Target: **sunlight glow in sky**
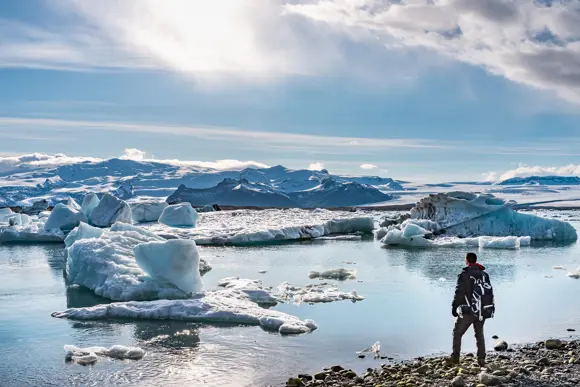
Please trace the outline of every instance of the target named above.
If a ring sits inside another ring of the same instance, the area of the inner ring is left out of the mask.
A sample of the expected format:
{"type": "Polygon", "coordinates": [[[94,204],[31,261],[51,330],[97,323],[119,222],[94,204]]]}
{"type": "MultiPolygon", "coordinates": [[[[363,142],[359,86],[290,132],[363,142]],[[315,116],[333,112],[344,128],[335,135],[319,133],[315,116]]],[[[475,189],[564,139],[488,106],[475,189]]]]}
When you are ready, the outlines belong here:
{"type": "Polygon", "coordinates": [[[494,180],[502,177],[535,174],[580,175],[580,3],[561,0],[514,1],[510,0],[217,0],[208,2],[181,0],[36,0],[29,2],[6,0],[0,6],[0,157],[36,153],[102,158],[123,155],[132,159],[191,160],[212,164],[219,160],[235,165],[284,165],[291,168],[329,169],[333,173],[378,175],[423,181],[464,180],[494,180]]]}

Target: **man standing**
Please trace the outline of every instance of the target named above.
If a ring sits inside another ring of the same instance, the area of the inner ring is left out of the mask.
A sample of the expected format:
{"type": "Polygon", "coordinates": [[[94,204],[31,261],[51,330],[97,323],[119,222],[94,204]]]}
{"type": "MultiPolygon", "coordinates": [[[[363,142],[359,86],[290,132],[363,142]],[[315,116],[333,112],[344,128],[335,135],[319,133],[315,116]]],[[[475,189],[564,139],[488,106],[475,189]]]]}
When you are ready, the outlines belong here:
{"type": "Polygon", "coordinates": [[[476,254],[471,252],[466,255],[466,266],[458,276],[452,307],[452,315],[457,318],[453,331],[453,352],[450,360],[452,364],[459,364],[462,337],[472,324],[474,329],[477,347],[477,355],[479,366],[485,365],[486,352],[484,334],[483,330],[485,319],[493,317],[495,310],[493,289],[489,280],[489,276],[485,271],[485,267],[477,263],[477,258],[476,254]]]}

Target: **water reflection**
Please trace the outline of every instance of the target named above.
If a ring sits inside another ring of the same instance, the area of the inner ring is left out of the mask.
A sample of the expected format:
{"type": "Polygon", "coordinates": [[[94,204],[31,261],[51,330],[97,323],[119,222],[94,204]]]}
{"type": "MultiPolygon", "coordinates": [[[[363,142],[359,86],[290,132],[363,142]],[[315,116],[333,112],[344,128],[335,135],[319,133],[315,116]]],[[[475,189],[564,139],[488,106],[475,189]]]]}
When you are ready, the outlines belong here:
{"type": "Polygon", "coordinates": [[[95,306],[101,304],[107,304],[112,302],[111,300],[96,295],[94,292],[87,288],[79,286],[67,284],[66,279],[63,279],[66,287],[66,292],[67,308],[73,308],[90,307],[95,306]]]}
{"type": "Polygon", "coordinates": [[[149,346],[154,346],[170,348],[195,348],[199,346],[200,342],[199,332],[200,324],[181,322],[142,321],[132,324],[134,327],[133,332],[134,338],[149,346]]]}

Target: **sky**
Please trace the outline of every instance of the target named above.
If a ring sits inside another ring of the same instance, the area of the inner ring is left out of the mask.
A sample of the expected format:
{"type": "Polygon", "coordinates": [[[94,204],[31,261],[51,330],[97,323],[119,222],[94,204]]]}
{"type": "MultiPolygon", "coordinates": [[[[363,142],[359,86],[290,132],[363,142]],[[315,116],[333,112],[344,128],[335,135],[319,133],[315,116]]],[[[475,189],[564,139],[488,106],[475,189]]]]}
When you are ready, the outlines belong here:
{"type": "Polygon", "coordinates": [[[328,169],[331,173],[377,175],[415,181],[497,180],[502,177],[535,174],[580,174],[580,2],[569,0],[228,0],[199,1],[179,0],[3,0],[0,4],[0,157],[37,153],[103,158],[126,155],[125,149],[136,149],[141,158],[192,160],[211,163],[220,160],[247,165],[284,165],[290,168],[328,169]]]}

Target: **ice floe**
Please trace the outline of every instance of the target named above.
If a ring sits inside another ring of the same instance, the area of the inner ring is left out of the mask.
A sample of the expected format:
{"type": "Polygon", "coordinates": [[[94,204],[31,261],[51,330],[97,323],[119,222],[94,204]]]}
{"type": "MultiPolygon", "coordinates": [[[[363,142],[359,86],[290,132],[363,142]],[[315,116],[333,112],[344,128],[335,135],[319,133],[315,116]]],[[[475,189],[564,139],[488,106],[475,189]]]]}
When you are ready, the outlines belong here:
{"type": "Polygon", "coordinates": [[[84,308],[73,308],[53,313],[52,317],[79,320],[96,320],[120,318],[152,320],[172,320],[205,323],[230,323],[235,324],[258,325],[269,331],[276,331],[282,334],[296,334],[310,332],[318,327],[313,320],[301,320],[294,316],[281,312],[262,308],[250,300],[246,295],[235,290],[227,290],[211,292],[193,298],[181,300],[169,300],[120,302],[84,308]]]}
{"type": "Polygon", "coordinates": [[[31,222],[24,226],[0,226],[0,243],[62,243],[65,238],[64,233],[59,229],[55,229],[47,231],[44,228],[44,224],[37,222],[31,222]]]}
{"type": "Polygon", "coordinates": [[[568,277],[576,279],[580,279],[580,268],[576,269],[578,270],[572,272],[568,272],[567,275],[568,277]]]}
{"type": "Polygon", "coordinates": [[[65,357],[66,360],[75,362],[81,365],[90,365],[96,363],[98,360],[98,356],[103,356],[122,360],[124,359],[139,360],[145,355],[145,351],[138,347],[130,347],[122,345],[115,345],[109,348],[102,347],[98,346],[83,348],[72,345],[64,345],[65,357]]]}
{"type": "Polygon", "coordinates": [[[193,208],[190,203],[186,202],[182,203],[170,205],[164,208],[159,218],[159,223],[169,226],[174,227],[195,227],[197,223],[198,215],[196,211],[193,208]]]}
{"type": "MultiPolygon", "coordinates": [[[[548,219],[529,214],[517,212],[512,207],[516,203],[498,198],[490,194],[477,194],[465,192],[451,192],[431,195],[421,200],[411,211],[411,218],[417,220],[428,220],[437,224],[446,235],[451,236],[471,237],[488,236],[528,236],[533,240],[577,240],[577,234],[572,224],[555,219],[548,219]]],[[[423,224],[419,225],[424,228],[423,224]]]]}
{"type": "Polygon", "coordinates": [[[157,222],[164,210],[168,205],[165,201],[142,201],[138,202],[130,203],[132,214],[132,218],[135,223],[157,222]]]}
{"type": "Polygon", "coordinates": [[[326,270],[321,272],[315,271],[310,271],[308,275],[311,279],[317,278],[324,279],[328,279],[341,280],[341,281],[349,279],[356,279],[356,271],[342,268],[338,268],[334,269],[326,270]]]}
{"type": "Polygon", "coordinates": [[[93,211],[98,205],[100,201],[98,197],[95,193],[88,193],[83,199],[81,206],[81,211],[88,217],[89,219],[93,211]]]}
{"type": "Polygon", "coordinates": [[[316,239],[316,240],[335,241],[361,241],[363,236],[359,235],[338,235],[336,236],[325,236],[317,238],[316,239]]]}
{"type": "Polygon", "coordinates": [[[75,207],[59,203],[54,208],[50,214],[44,225],[44,230],[49,231],[59,229],[65,232],[70,231],[76,227],[82,222],[87,222],[87,218],[85,214],[75,207]]]}
{"type": "Polygon", "coordinates": [[[244,293],[254,302],[261,305],[277,305],[277,299],[271,295],[269,291],[263,287],[262,281],[258,280],[243,279],[238,277],[227,277],[218,281],[218,286],[224,287],[227,289],[231,289],[240,291],[244,293]]]}
{"type": "Polygon", "coordinates": [[[109,227],[116,222],[132,223],[132,216],[131,209],[126,202],[106,193],[101,199],[98,204],[93,210],[89,218],[89,223],[94,226],[101,227],[109,227]]]}
{"type": "Polygon", "coordinates": [[[355,290],[348,292],[343,292],[334,285],[326,283],[314,284],[310,284],[303,287],[292,285],[287,282],[282,282],[273,294],[280,302],[292,302],[297,304],[304,303],[325,303],[346,300],[350,300],[354,302],[364,300],[364,297],[357,294],[355,290]]]}
{"type": "Polygon", "coordinates": [[[171,267],[175,262],[183,263],[184,254],[196,269],[199,264],[199,258],[195,251],[193,242],[168,241],[140,227],[118,222],[103,232],[98,238],[94,238],[93,230],[86,228],[78,231],[74,242],[67,249],[67,278],[70,283],[87,287],[100,296],[117,301],[187,298],[191,289],[197,289],[198,276],[192,274],[191,283],[186,286],[181,276],[174,278],[169,273],[173,273],[171,267]],[[137,263],[134,250],[139,244],[147,244],[145,248],[138,248],[144,268],[137,263]],[[147,274],[146,269],[154,274],[155,278],[147,274]],[[164,272],[160,269],[163,265],[167,266],[164,272]],[[148,245],[149,241],[157,244],[148,245]],[[185,292],[178,286],[185,287],[185,292]],[[154,273],[159,268],[159,273],[154,273]],[[151,256],[157,252],[157,256],[151,256]]]}
{"type": "Polygon", "coordinates": [[[356,213],[333,211],[314,211],[295,209],[271,209],[261,211],[249,210],[221,211],[199,214],[199,222],[195,228],[174,228],[159,224],[149,224],[143,225],[160,236],[177,238],[194,239],[198,245],[240,245],[269,243],[273,242],[312,239],[326,236],[358,233],[371,234],[374,228],[374,218],[370,216],[362,216],[356,213]]]}

